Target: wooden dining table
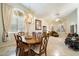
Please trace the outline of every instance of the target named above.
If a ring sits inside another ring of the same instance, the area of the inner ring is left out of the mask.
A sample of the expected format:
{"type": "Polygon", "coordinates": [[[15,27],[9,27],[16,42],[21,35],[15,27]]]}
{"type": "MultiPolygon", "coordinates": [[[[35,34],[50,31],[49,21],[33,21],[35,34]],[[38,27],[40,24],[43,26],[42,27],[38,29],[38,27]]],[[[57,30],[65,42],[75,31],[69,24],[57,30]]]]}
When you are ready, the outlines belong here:
{"type": "Polygon", "coordinates": [[[36,45],[41,43],[41,40],[37,38],[31,37],[33,36],[27,37],[23,36],[22,38],[22,42],[28,44],[29,47],[27,48],[29,48],[28,55],[31,55],[31,51],[33,51],[31,49],[33,45],[36,45]]]}

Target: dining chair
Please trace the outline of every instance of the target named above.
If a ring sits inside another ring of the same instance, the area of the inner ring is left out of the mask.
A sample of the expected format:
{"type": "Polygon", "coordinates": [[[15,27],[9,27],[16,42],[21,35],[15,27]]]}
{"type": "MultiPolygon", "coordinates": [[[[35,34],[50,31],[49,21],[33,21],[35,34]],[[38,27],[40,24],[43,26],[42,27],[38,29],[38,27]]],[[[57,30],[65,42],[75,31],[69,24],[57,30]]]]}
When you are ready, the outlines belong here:
{"type": "Polygon", "coordinates": [[[19,56],[17,55],[22,56],[23,56],[27,53],[28,55],[27,51],[28,53],[28,44],[27,43],[23,43],[22,40],[21,36],[17,35],[14,34],[16,42],[16,47],[17,45],[16,50],[16,55],[19,56]]]}
{"type": "MultiPolygon", "coordinates": [[[[34,40],[35,39],[40,41],[42,36],[42,33],[40,32],[36,32],[38,33],[33,33],[35,36],[34,40]]],[[[38,47],[39,45],[40,47],[40,43],[37,43],[33,45],[32,48],[34,49],[38,47]]],[[[34,37],[34,36],[33,35],[33,37],[34,37]]]]}
{"type": "Polygon", "coordinates": [[[19,40],[20,46],[20,50],[19,54],[20,56],[24,56],[28,55],[29,47],[30,46],[26,43],[22,41],[22,37],[18,35],[17,35],[19,40]]]}
{"type": "Polygon", "coordinates": [[[42,33],[40,32],[37,33],[37,38],[40,39],[41,39],[42,35],[42,33]]]}
{"type": "Polygon", "coordinates": [[[36,32],[32,32],[32,36],[36,39],[36,32]]]}
{"type": "Polygon", "coordinates": [[[39,56],[45,53],[45,56],[47,56],[47,46],[49,37],[45,36],[43,36],[42,38],[41,36],[41,41],[40,46],[39,46],[35,49],[32,50],[35,52],[35,55],[39,55],[39,56]]]}
{"type": "Polygon", "coordinates": [[[17,37],[17,34],[14,34],[15,39],[16,43],[16,55],[18,55],[19,45],[19,41],[17,37]]]}

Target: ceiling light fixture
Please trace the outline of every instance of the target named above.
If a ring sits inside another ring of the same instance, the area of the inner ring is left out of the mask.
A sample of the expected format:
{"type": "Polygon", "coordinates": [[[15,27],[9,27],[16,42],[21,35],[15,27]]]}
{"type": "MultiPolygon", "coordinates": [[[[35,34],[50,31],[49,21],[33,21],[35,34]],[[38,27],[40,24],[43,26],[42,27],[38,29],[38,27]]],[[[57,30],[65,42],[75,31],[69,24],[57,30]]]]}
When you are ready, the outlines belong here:
{"type": "Polygon", "coordinates": [[[59,18],[57,18],[56,21],[57,22],[61,19],[59,18]]]}
{"type": "Polygon", "coordinates": [[[58,12],[56,15],[56,21],[57,23],[60,19],[60,14],[58,12]]]}

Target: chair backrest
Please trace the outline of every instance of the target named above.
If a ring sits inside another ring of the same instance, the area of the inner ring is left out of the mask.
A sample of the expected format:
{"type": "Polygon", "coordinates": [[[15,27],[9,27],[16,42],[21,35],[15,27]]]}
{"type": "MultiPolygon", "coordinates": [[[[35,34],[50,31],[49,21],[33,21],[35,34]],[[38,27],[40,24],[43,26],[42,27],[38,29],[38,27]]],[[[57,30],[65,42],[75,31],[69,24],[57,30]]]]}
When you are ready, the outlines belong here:
{"type": "Polygon", "coordinates": [[[32,32],[32,35],[35,39],[36,37],[36,32],[32,32]]]}
{"type": "Polygon", "coordinates": [[[17,39],[21,41],[22,41],[22,37],[18,35],[17,34],[17,39]]]}
{"type": "Polygon", "coordinates": [[[25,32],[19,32],[18,35],[21,36],[25,35],[25,32]]]}
{"type": "Polygon", "coordinates": [[[19,46],[21,41],[22,41],[22,40],[21,36],[20,36],[16,34],[14,34],[15,39],[16,41],[16,45],[19,46]]]}
{"type": "Polygon", "coordinates": [[[41,39],[42,35],[42,33],[40,32],[37,33],[37,38],[40,39],[41,39]]]}
{"type": "Polygon", "coordinates": [[[15,35],[14,33],[15,39],[16,37],[17,48],[20,48],[19,54],[20,56],[24,56],[24,52],[27,52],[25,50],[28,46],[28,44],[23,42],[22,39],[22,37],[18,35],[15,35]]]}
{"type": "Polygon", "coordinates": [[[17,47],[18,45],[18,41],[17,34],[14,34],[15,39],[16,43],[17,47]]]}
{"type": "Polygon", "coordinates": [[[45,53],[45,51],[47,48],[48,41],[49,37],[45,36],[44,35],[41,39],[40,51],[39,52],[41,55],[44,51],[45,53]]]}
{"type": "Polygon", "coordinates": [[[15,40],[17,40],[17,36],[18,35],[14,34],[15,40]]]}

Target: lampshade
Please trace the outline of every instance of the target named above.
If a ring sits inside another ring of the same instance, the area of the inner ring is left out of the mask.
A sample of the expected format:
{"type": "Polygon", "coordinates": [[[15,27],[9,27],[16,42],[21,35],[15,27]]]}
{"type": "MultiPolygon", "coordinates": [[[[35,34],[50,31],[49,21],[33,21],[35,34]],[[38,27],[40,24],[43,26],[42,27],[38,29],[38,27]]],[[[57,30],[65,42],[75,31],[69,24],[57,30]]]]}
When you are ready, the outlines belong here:
{"type": "Polygon", "coordinates": [[[26,17],[26,21],[27,23],[31,23],[32,22],[32,18],[33,18],[31,14],[28,14],[26,17]]]}

